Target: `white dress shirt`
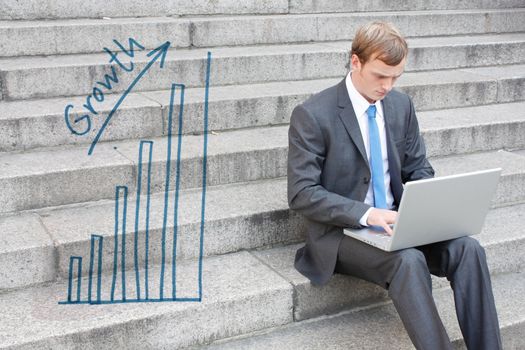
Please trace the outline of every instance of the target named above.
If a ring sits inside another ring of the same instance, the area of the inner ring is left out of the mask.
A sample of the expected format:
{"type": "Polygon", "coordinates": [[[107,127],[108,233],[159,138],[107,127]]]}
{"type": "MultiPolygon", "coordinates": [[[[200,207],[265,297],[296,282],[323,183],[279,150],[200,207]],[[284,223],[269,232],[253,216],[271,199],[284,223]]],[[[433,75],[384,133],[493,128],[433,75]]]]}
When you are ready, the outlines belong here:
{"type": "MultiPolygon", "coordinates": [[[[370,164],[370,150],[369,137],[368,116],[366,112],[371,104],[359,93],[353,84],[351,77],[351,73],[349,73],[345,79],[346,85],[353,108],[358,121],[367,156],[370,164]]],[[[387,150],[385,123],[381,100],[375,102],[376,110],[376,120],[379,132],[381,146],[381,150],[383,162],[383,166],[387,208],[392,208],[394,200],[390,185],[390,177],[387,150]]],[[[373,185],[371,179],[365,200],[365,203],[371,206],[374,206],[373,185]]],[[[372,208],[370,208],[359,221],[362,226],[367,226],[367,222],[368,216],[372,208]]]]}

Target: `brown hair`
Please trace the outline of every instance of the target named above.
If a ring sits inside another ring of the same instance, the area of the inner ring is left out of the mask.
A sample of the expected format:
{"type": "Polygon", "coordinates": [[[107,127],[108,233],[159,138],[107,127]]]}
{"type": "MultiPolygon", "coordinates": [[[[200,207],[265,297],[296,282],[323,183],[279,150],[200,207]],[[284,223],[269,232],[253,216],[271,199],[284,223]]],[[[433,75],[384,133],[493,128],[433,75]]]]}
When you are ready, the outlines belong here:
{"type": "MultiPolygon", "coordinates": [[[[380,21],[375,21],[364,25],[358,29],[352,42],[352,46],[350,54],[350,61],[352,55],[356,54],[362,64],[374,59],[378,59],[391,66],[396,66],[408,55],[408,47],[405,40],[397,28],[391,23],[380,21]]],[[[351,67],[351,63],[349,63],[349,68],[351,67]]]]}

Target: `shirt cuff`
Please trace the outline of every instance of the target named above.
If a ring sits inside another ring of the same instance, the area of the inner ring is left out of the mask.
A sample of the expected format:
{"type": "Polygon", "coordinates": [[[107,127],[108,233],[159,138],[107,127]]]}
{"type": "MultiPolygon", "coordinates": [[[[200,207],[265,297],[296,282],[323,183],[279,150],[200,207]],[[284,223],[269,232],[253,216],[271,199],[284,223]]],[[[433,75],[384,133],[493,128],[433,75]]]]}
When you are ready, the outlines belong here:
{"type": "Polygon", "coordinates": [[[359,221],[360,225],[364,226],[368,226],[367,221],[369,214],[373,208],[374,207],[370,207],[361,218],[359,221]]]}

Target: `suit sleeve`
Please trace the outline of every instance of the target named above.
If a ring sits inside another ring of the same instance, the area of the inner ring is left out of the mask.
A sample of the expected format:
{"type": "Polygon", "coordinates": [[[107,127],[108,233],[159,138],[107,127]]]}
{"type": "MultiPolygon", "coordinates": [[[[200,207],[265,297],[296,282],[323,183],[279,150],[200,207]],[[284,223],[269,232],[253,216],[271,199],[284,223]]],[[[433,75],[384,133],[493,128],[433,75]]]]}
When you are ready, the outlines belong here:
{"type": "Polygon", "coordinates": [[[359,220],[369,208],[365,203],[353,200],[329,191],[321,185],[322,171],[326,154],[326,147],[324,135],[317,121],[302,105],[295,107],[291,117],[289,132],[288,173],[288,202],[291,209],[295,210],[310,219],[321,223],[344,227],[352,226],[356,227],[360,226],[359,220]]]}
{"type": "Polygon", "coordinates": [[[414,106],[412,101],[409,97],[409,117],[406,134],[406,142],[404,163],[401,170],[402,174],[403,183],[426,178],[430,178],[434,176],[434,171],[426,156],[426,150],[423,138],[420,134],[418,123],[415,112],[414,106]]]}

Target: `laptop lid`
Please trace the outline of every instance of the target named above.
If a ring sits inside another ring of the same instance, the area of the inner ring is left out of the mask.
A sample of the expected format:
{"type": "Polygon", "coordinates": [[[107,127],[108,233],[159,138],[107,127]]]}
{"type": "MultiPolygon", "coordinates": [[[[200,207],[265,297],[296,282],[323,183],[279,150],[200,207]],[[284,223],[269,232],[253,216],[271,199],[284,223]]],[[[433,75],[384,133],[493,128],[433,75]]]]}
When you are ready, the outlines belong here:
{"type": "Polygon", "coordinates": [[[486,216],[490,208],[491,200],[496,190],[502,168],[493,169],[421,180],[406,183],[402,199],[399,208],[399,214],[395,226],[391,244],[388,250],[390,251],[432,243],[480,233],[486,216]]]}

